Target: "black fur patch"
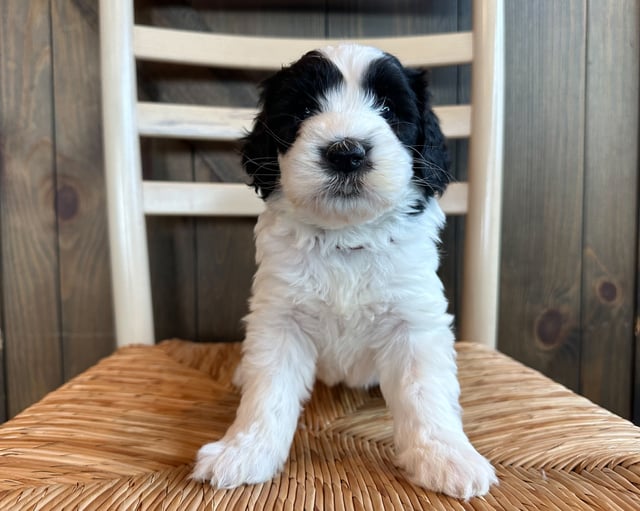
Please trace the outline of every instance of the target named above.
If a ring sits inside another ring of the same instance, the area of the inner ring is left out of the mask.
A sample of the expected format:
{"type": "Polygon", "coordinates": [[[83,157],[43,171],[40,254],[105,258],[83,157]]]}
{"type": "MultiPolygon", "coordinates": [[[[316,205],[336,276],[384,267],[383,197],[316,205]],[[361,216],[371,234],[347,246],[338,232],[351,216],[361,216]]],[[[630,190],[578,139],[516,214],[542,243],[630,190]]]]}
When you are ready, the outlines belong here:
{"type": "Polygon", "coordinates": [[[290,66],[286,67],[263,82],[260,100],[261,111],[255,120],[253,130],[244,139],[242,164],[252,180],[252,184],[265,200],[279,185],[280,171],[277,158],[278,152],[285,154],[294,141],[303,120],[318,111],[320,99],[330,90],[339,86],[343,80],[342,74],[334,64],[318,51],[312,51],[290,66]]]}
{"type": "MultiPolygon", "coordinates": [[[[279,185],[280,172],[277,153],[285,154],[293,143],[303,121],[318,111],[320,102],[329,90],[336,88],[344,81],[341,72],[328,58],[318,51],[311,51],[290,66],[286,67],[263,82],[259,103],[261,110],[255,120],[253,129],[244,139],[242,164],[251,178],[251,183],[265,200],[279,185]]],[[[423,191],[426,198],[443,193],[450,180],[450,163],[444,137],[440,129],[438,120],[430,106],[425,72],[404,68],[395,57],[387,54],[371,63],[363,79],[362,86],[376,97],[382,114],[400,140],[413,154],[414,181],[423,191]]]]}
{"type": "Polygon", "coordinates": [[[430,106],[425,72],[406,68],[394,57],[388,54],[372,62],[365,76],[363,86],[374,94],[380,106],[384,107],[383,115],[402,143],[412,151],[414,163],[413,168],[415,182],[423,191],[427,197],[443,193],[450,180],[450,162],[444,136],[440,129],[438,120],[430,106]]]}

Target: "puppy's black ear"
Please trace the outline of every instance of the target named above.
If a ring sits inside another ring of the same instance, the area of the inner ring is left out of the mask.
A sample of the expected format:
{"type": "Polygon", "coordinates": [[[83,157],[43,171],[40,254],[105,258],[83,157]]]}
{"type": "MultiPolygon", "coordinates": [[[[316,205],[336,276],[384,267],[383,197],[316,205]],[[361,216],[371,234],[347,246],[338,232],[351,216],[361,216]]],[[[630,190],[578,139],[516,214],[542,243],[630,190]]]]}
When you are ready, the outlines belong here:
{"type": "Polygon", "coordinates": [[[278,147],[272,131],[269,127],[270,123],[265,105],[269,94],[269,89],[273,88],[272,84],[277,78],[277,74],[263,82],[259,105],[261,110],[255,119],[252,131],[244,137],[241,151],[242,155],[242,165],[251,179],[250,183],[260,195],[262,199],[266,199],[279,185],[280,171],[278,159],[278,147]]]}
{"type": "Polygon", "coordinates": [[[417,100],[420,116],[420,122],[418,140],[416,147],[417,153],[414,157],[414,178],[424,191],[426,196],[441,195],[452,178],[450,171],[450,160],[444,136],[440,128],[439,120],[431,108],[428,87],[427,73],[423,71],[408,69],[406,73],[417,100]]]}

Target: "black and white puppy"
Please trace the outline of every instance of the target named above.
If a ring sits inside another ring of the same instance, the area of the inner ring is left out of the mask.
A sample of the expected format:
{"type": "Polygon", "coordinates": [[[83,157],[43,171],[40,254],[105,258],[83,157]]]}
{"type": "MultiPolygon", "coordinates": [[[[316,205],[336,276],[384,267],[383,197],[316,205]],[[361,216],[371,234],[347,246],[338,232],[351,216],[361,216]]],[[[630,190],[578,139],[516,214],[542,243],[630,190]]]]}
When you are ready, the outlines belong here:
{"type": "Polygon", "coordinates": [[[267,204],[255,227],[258,268],[253,285],[242,364],[236,376],[243,393],[235,421],[221,440],[201,447],[193,476],[222,488],[267,481],[279,472],[287,459],[301,409],[316,378],[330,385],[371,386],[379,383],[394,420],[394,438],[397,462],[418,485],[464,499],[485,494],[496,480],[492,465],[473,448],[463,431],[450,315],[438,275],[438,235],[445,218],[436,199],[449,182],[448,157],[437,119],[430,108],[424,73],[404,68],[396,58],[377,49],[355,45],[343,45],[312,51],[265,81],[262,92],[260,112],[243,148],[243,165],[267,204]]]}

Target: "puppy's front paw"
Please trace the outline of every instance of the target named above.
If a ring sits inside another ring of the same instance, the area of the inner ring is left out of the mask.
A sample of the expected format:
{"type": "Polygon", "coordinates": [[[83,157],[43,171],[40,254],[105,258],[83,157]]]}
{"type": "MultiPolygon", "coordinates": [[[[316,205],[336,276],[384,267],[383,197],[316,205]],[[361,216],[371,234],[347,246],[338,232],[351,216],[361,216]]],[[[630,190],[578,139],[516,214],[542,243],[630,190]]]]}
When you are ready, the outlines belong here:
{"type": "Polygon", "coordinates": [[[493,468],[489,462],[475,450],[469,442],[446,442],[434,440],[426,444],[412,448],[408,448],[399,454],[398,459],[400,466],[406,470],[413,482],[428,489],[446,494],[453,497],[465,500],[488,493],[491,485],[498,482],[493,468]]]}
{"type": "Polygon", "coordinates": [[[285,460],[274,456],[273,451],[247,442],[237,441],[234,439],[215,442],[204,445],[198,453],[195,467],[191,476],[194,480],[209,481],[212,486],[225,489],[234,488],[243,484],[253,484],[260,483],[270,480],[280,471],[285,460]]]}

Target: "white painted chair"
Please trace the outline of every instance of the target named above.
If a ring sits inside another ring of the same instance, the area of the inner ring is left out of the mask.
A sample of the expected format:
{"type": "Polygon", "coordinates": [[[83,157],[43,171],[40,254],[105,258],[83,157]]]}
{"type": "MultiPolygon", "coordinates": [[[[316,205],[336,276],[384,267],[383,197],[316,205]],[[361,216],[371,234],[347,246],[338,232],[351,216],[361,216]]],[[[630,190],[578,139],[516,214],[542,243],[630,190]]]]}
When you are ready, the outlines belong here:
{"type": "MultiPolygon", "coordinates": [[[[145,229],[145,214],[256,215],[263,206],[248,187],[233,184],[215,185],[144,183],[140,175],[139,135],[227,139],[236,137],[254,115],[248,110],[139,103],[136,98],[134,57],[235,67],[244,55],[252,56],[251,66],[274,68],[296,59],[306,49],[326,41],[261,40],[187,33],[133,26],[131,0],[101,0],[101,14],[105,140],[118,343],[120,349],[0,427],[0,509],[25,510],[98,509],[140,510],[349,509],[484,509],[640,509],[640,430],[492,349],[475,343],[456,342],[465,431],[478,450],[493,462],[501,483],[486,496],[464,503],[411,485],[393,463],[391,419],[378,392],[317,385],[302,415],[288,461],[281,474],[269,482],[221,491],[188,478],[199,446],[222,436],[233,418],[240,398],[230,379],[240,356],[239,343],[211,344],[175,340],[154,344],[145,229]]],[[[407,64],[432,65],[473,61],[473,106],[443,107],[438,111],[448,137],[471,136],[470,182],[452,186],[441,202],[451,214],[468,213],[462,328],[462,337],[494,345],[497,301],[502,129],[502,1],[475,0],[473,33],[368,41],[398,54],[407,64]]]]}
{"type": "MultiPolygon", "coordinates": [[[[145,222],[145,215],[257,215],[263,206],[251,188],[241,184],[144,182],[141,171],[139,136],[170,137],[224,141],[238,139],[251,124],[256,111],[249,109],[140,102],[137,98],[135,59],[163,62],[174,62],[215,67],[274,70],[294,61],[307,51],[331,43],[325,40],[262,38],[191,32],[134,25],[132,2],[127,0],[102,0],[100,6],[103,82],[104,140],[117,342],[119,346],[135,343],[155,344],[145,222]]],[[[441,106],[435,109],[447,138],[471,137],[469,156],[469,182],[451,184],[440,202],[447,214],[467,214],[463,292],[460,338],[496,346],[499,272],[504,82],[504,47],[503,6],[501,0],[474,0],[473,32],[359,40],[396,55],[407,66],[428,67],[472,63],[472,105],[441,106]]]]}

